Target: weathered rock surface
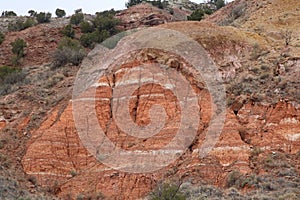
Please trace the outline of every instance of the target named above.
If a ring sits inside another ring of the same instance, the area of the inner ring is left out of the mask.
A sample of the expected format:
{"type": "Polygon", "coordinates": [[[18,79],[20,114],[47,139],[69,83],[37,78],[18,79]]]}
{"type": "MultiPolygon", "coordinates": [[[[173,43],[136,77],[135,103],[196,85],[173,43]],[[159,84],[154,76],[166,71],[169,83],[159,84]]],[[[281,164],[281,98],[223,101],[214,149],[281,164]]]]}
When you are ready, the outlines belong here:
{"type": "MultiPolygon", "coordinates": [[[[230,171],[237,169],[244,173],[251,173],[254,169],[250,162],[253,147],[263,149],[267,151],[279,151],[287,153],[297,153],[300,148],[300,110],[299,106],[283,101],[272,104],[260,104],[248,99],[240,105],[238,101],[233,103],[232,108],[227,108],[225,125],[217,143],[208,156],[204,158],[199,157],[199,149],[203,143],[211,115],[211,107],[210,96],[203,82],[196,81],[192,75],[184,74],[185,78],[193,85],[193,89],[199,96],[198,104],[201,109],[201,115],[197,137],[195,141],[180,158],[168,166],[154,173],[148,174],[133,174],[117,171],[98,162],[84,147],[78,135],[74,122],[72,112],[72,101],[60,115],[56,109],[32,136],[26,154],[23,158],[22,162],[25,172],[38,178],[39,183],[45,186],[57,186],[57,195],[64,198],[70,196],[74,198],[81,193],[102,193],[106,196],[113,199],[135,199],[143,197],[154,188],[157,183],[164,179],[174,179],[187,180],[195,184],[204,182],[222,186],[227,175],[230,171]]],[[[150,123],[149,108],[153,105],[158,103],[164,107],[167,113],[167,124],[160,133],[146,140],[138,139],[131,136],[119,129],[116,122],[112,118],[111,97],[115,82],[121,79],[125,72],[138,66],[142,63],[153,63],[155,59],[162,60],[169,57],[167,53],[153,50],[145,50],[140,52],[135,52],[129,56],[126,62],[106,73],[103,78],[99,79],[96,90],[97,101],[95,107],[99,123],[108,138],[118,146],[126,150],[146,150],[159,149],[170,141],[178,128],[178,118],[180,114],[180,109],[170,91],[154,85],[143,86],[131,96],[129,107],[131,117],[138,125],[145,125],[150,123]]],[[[259,36],[245,32],[237,32],[232,28],[221,28],[205,23],[173,23],[162,27],[177,30],[191,37],[206,48],[217,63],[223,63],[230,57],[234,66],[239,69],[239,63],[247,52],[251,42],[258,41],[265,42],[259,36]],[[202,34],[206,31],[210,31],[209,39],[202,34]],[[226,53],[221,54],[222,49],[227,49],[226,53]],[[229,35],[221,35],[228,32],[233,34],[229,35]]],[[[177,58],[177,62],[164,61],[171,68],[181,73],[180,68],[187,68],[182,58],[177,58]]],[[[97,54],[91,58],[97,60],[97,54]]]]}
{"type": "MultiPolygon", "coordinates": [[[[14,140],[3,144],[17,165],[11,169],[17,169],[21,161],[24,171],[31,177],[37,177],[37,182],[63,199],[74,199],[80,194],[103,194],[110,199],[135,199],[145,197],[160,181],[168,179],[178,180],[196,185],[206,183],[223,187],[230,172],[237,170],[245,174],[268,174],[263,165],[253,159],[258,150],[264,152],[257,156],[260,160],[267,154],[281,152],[289,156],[299,154],[300,146],[300,109],[299,105],[300,89],[299,78],[300,66],[298,42],[299,38],[299,0],[249,1],[237,0],[203,22],[182,22],[163,24],[185,15],[185,11],[173,9],[183,13],[178,17],[148,5],[139,5],[133,9],[121,12],[118,17],[123,21],[122,27],[126,30],[132,28],[162,24],[160,27],[179,31],[202,45],[217,65],[227,88],[229,97],[225,125],[216,145],[205,158],[199,157],[199,150],[205,138],[212,108],[210,96],[204,83],[194,78],[193,74],[184,73],[187,66],[182,59],[166,52],[149,49],[128,56],[127,60],[108,70],[95,86],[99,98],[95,107],[99,123],[106,134],[117,146],[129,151],[140,150],[157,150],[169,142],[178,129],[178,123],[181,112],[179,104],[171,91],[156,85],[143,86],[132,94],[129,106],[130,118],[139,125],[151,123],[149,113],[151,106],[159,103],[167,112],[167,124],[161,132],[154,137],[145,140],[135,138],[122,131],[111,117],[112,108],[110,103],[115,82],[122,78],[125,72],[143,63],[151,63],[162,62],[172,69],[181,74],[193,85],[193,89],[199,96],[198,103],[201,115],[196,139],[183,155],[176,161],[154,173],[134,174],[117,171],[97,161],[80,140],[73,118],[73,102],[69,100],[75,72],[66,76],[62,82],[50,90],[44,88],[48,77],[43,82],[23,88],[16,93],[6,96],[0,108],[0,121],[1,139],[10,135],[14,140]],[[47,116],[41,126],[33,128],[28,126],[42,114],[47,116]],[[235,19],[230,19],[237,6],[245,6],[245,12],[235,19]],[[51,112],[47,113],[49,107],[64,98],[51,112]],[[292,32],[290,44],[285,45],[290,28],[292,32]],[[221,27],[210,23],[231,24],[235,26],[221,27]],[[12,131],[3,131],[13,126],[12,131]],[[45,105],[47,109],[39,111],[45,105]],[[228,22],[226,16],[232,21],[228,22]],[[42,94],[43,98],[37,98],[42,94]]],[[[5,42],[0,45],[0,64],[10,64],[11,50],[10,42],[19,37],[24,39],[27,43],[26,55],[24,59],[24,65],[37,65],[49,62],[49,52],[53,51],[61,37],[59,25],[52,28],[51,24],[37,26],[18,32],[7,33],[5,42]]],[[[90,57],[92,63],[99,64],[97,58],[103,53],[96,50],[96,54],[90,57]]],[[[34,79],[40,69],[32,68],[30,79],[34,79]]],[[[295,173],[300,174],[300,163],[294,165],[295,173]]],[[[30,187],[35,191],[35,186],[30,183],[30,187]]]]}
{"type": "Polygon", "coordinates": [[[168,11],[160,9],[151,5],[151,4],[146,3],[142,3],[134,6],[122,11],[116,15],[116,19],[117,18],[121,20],[120,28],[124,30],[135,29],[133,28],[144,27],[148,27],[174,21],[176,20],[168,11]]]}
{"type": "Polygon", "coordinates": [[[18,32],[10,32],[6,33],[5,41],[0,45],[0,65],[6,65],[11,66],[11,59],[13,55],[12,50],[11,42],[14,42],[17,38],[21,38],[26,42],[27,46],[25,49],[25,55],[26,55],[23,59],[23,65],[28,66],[37,65],[41,65],[49,62],[51,57],[51,53],[55,50],[59,41],[62,36],[60,32],[61,28],[57,28],[49,27],[45,24],[41,24],[34,27],[26,29],[22,31],[18,32]]]}

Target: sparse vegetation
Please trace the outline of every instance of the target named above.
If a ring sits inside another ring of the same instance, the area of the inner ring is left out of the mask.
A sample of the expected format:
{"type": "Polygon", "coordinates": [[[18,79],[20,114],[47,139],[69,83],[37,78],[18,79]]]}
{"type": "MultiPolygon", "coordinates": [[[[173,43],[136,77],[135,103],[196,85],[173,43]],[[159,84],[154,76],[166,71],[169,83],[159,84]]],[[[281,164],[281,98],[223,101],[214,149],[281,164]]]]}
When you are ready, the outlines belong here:
{"type": "Polygon", "coordinates": [[[14,56],[12,58],[12,62],[14,66],[16,66],[20,64],[21,59],[25,56],[24,49],[27,45],[25,41],[22,39],[18,38],[13,42],[11,43],[12,49],[13,54],[14,52],[14,56]]]}
{"type": "Polygon", "coordinates": [[[180,186],[182,185],[180,184],[169,183],[165,182],[165,183],[158,184],[157,188],[150,194],[150,200],[184,200],[186,199],[186,195],[182,192],[180,186]]]}
{"type": "Polygon", "coordinates": [[[80,23],[80,28],[82,33],[90,33],[94,31],[95,29],[93,24],[89,22],[85,21],[84,21],[80,23]]]}
{"type": "Polygon", "coordinates": [[[260,200],[265,199],[288,199],[295,200],[300,198],[300,194],[298,188],[300,184],[299,178],[294,181],[284,178],[278,178],[270,176],[260,176],[253,174],[249,175],[239,175],[236,180],[235,184],[231,187],[227,189],[220,189],[213,186],[207,185],[203,185],[191,187],[186,187],[183,191],[186,196],[188,200],[203,199],[222,199],[226,200],[233,199],[256,199],[260,200]],[[247,188],[253,188],[246,193],[238,190],[238,189],[247,188]]]}
{"type": "Polygon", "coordinates": [[[98,30],[91,33],[88,33],[84,34],[80,37],[80,41],[83,46],[86,47],[93,48],[95,44],[95,43],[99,43],[105,39],[109,37],[109,33],[105,31],[101,31],[101,32],[98,30]]]}
{"type": "Polygon", "coordinates": [[[226,186],[228,187],[230,187],[234,186],[239,185],[239,181],[242,176],[242,174],[238,171],[233,171],[229,173],[227,177],[226,186]]]}
{"type": "Polygon", "coordinates": [[[77,40],[72,39],[67,37],[64,37],[60,42],[57,49],[54,53],[52,57],[53,61],[52,65],[54,69],[55,68],[63,66],[69,63],[70,63],[77,66],[81,63],[82,59],[86,56],[86,53],[84,49],[77,40]]]}
{"type": "Polygon", "coordinates": [[[207,200],[211,199],[215,200],[220,199],[224,199],[225,196],[222,190],[213,186],[207,185],[202,185],[198,187],[189,188],[185,188],[184,191],[187,197],[187,200],[207,200]]]}
{"type": "Polygon", "coordinates": [[[36,14],[36,18],[39,24],[40,23],[49,23],[51,18],[52,14],[48,12],[47,13],[43,12],[39,12],[41,13],[36,14]]]}
{"type": "Polygon", "coordinates": [[[18,56],[19,57],[23,57],[25,55],[24,52],[24,48],[27,46],[25,41],[22,39],[18,38],[13,42],[11,44],[12,48],[12,52],[18,56]]]}
{"type": "Polygon", "coordinates": [[[37,12],[33,10],[29,10],[28,13],[31,17],[35,17],[37,14],[37,12]]]}
{"type": "Polygon", "coordinates": [[[233,8],[230,15],[232,18],[234,20],[240,17],[244,14],[247,7],[247,5],[248,4],[244,3],[242,4],[241,4],[233,8]]]}
{"type": "Polygon", "coordinates": [[[119,32],[116,28],[119,23],[119,20],[115,19],[114,16],[116,12],[112,8],[112,10],[99,13],[95,13],[97,15],[91,25],[89,22],[82,22],[81,25],[81,30],[86,33],[82,35],[80,39],[81,44],[86,47],[93,48],[96,43],[100,43],[104,41],[104,40],[117,33],[119,32]]]}
{"type": "Polygon", "coordinates": [[[6,66],[1,66],[0,69],[0,95],[4,95],[9,93],[15,90],[17,88],[13,86],[16,84],[22,84],[25,80],[26,74],[21,70],[17,68],[6,66]]]}
{"type": "Polygon", "coordinates": [[[283,32],[283,36],[285,41],[285,45],[288,46],[290,43],[292,39],[292,31],[288,30],[285,30],[284,34],[283,32]]]}
{"type": "Polygon", "coordinates": [[[75,34],[75,32],[72,26],[73,25],[68,24],[70,25],[65,26],[61,31],[62,34],[67,37],[74,38],[75,34]]]}
{"type": "Polygon", "coordinates": [[[34,19],[30,18],[26,19],[24,22],[20,19],[19,18],[16,22],[12,23],[9,23],[8,28],[9,31],[20,31],[33,26],[37,24],[36,23],[34,19]]]}
{"type": "Polygon", "coordinates": [[[57,8],[55,12],[55,13],[58,18],[62,18],[62,17],[66,16],[66,14],[65,10],[57,8]]]}
{"type": "Polygon", "coordinates": [[[143,0],[130,0],[125,4],[127,8],[128,8],[135,5],[139,4],[143,2],[143,0]]]}
{"type": "Polygon", "coordinates": [[[17,14],[13,11],[3,11],[2,13],[2,17],[8,17],[17,16],[17,14]]]}
{"type": "Polygon", "coordinates": [[[79,12],[77,12],[71,16],[70,20],[70,24],[74,25],[78,25],[84,20],[84,16],[83,13],[79,12]]]}
{"type": "Polygon", "coordinates": [[[85,194],[81,193],[77,195],[76,200],[87,200],[85,199],[92,200],[104,200],[105,198],[105,197],[102,193],[98,193],[93,195],[94,194],[85,194]]]}
{"type": "Polygon", "coordinates": [[[3,83],[6,77],[10,74],[20,71],[19,69],[7,66],[1,66],[0,69],[0,82],[3,83]]]}
{"type": "Polygon", "coordinates": [[[251,152],[252,157],[253,156],[257,156],[263,152],[263,150],[262,149],[258,147],[254,147],[251,152]]]}
{"type": "Polygon", "coordinates": [[[135,5],[139,4],[143,2],[146,2],[152,4],[152,5],[161,9],[167,8],[165,7],[169,4],[168,3],[167,1],[155,0],[129,0],[130,1],[126,2],[125,6],[128,8],[135,5]]]}
{"type": "Polygon", "coordinates": [[[117,33],[118,31],[116,28],[116,27],[119,23],[119,20],[115,19],[114,16],[116,12],[113,9],[109,11],[105,11],[100,13],[96,13],[97,16],[96,17],[94,20],[94,24],[95,28],[99,30],[100,31],[104,30],[108,31],[110,35],[113,35],[117,33]]]}
{"type": "Polygon", "coordinates": [[[147,1],[147,2],[152,4],[152,5],[161,9],[163,9],[167,7],[168,3],[169,2],[165,1],[158,0],[156,1],[147,1]]]}
{"type": "Polygon", "coordinates": [[[225,6],[226,5],[224,0],[213,0],[213,2],[216,6],[218,10],[219,9],[225,6]]]}
{"type": "Polygon", "coordinates": [[[32,184],[36,186],[37,184],[37,180],[35,176],[31,175],[28,177],[28,182],[29,180],[32,184]]]}
{"type": "Polygon", "coordinates": [[[70,174],[73,178],[74,177],[77,175],[77,172],[73,170],[71,172],[70,170],[70,174]]]}
{"type": "Polygon", "coordinates": [[[247,7],[247,3],[245,2],[238,5],[239,6],[233,7],[233,8],[228,16],[224,20],[219,23],[219,25],[226,26],[231,24],[237,19],[244,15],[245,15],[245,14],[247,7]]]}
{"type": "Polygon", "coordinates": [[[1,45],[5,38],[5,34],[1,32],[0,33],[0,45],[1,45]]]}
{"type": "Polygon", "coordinates": [[[203,7],[205,8],[198,9],[191,14],[191,15],[187,17],[188,20],[193,21],[198,21],[202,20],[205,14],[209,15],[213,13],[213,11],[207,7],[203,7]]]}

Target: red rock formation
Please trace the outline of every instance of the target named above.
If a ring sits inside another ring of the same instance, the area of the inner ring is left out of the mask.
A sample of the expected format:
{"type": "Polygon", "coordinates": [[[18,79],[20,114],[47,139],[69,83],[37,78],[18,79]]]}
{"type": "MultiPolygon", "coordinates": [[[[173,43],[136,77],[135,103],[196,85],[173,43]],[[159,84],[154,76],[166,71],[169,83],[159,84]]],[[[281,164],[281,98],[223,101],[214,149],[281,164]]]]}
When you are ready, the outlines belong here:
{"type": "Polygon", "coordinates": [[[1,44],[0,53],[0,65],[11,65],[11,59],[13,55],[11,51],[11,47],[10,43],[14,41],[15,39],[20,38],[24,40],[27,44],[25,51],[26,56],[25,56],[22,64],[26,66],[35,65],[41,65],[49,62],[51,57],[51,53],[55,50],[59,41],[62,36],[60,33],[61,28],[57,28],[49,27],[45,24],[41,24],[34,27],[29,28],[19,32],[10,32],[6,33],[5,41],[1,44]]]}
{"type": "MultiPolygon", "coordinates": [[[[131,136],[119,129],[116,122],[111,117],[111,104],[112,90],[115,86],[115,82],[121,79],[128,70],[136,67],[143,63],[152,63],[155,58],[166,58],[165,62],[171,69],[176,69],[178,73],[183,73],[185,78],[193,85],[193,89],[199,96],[198,104],[201,109],[201,116],[196,139],[181,157],[169,165],[153,173],[135,174],[117,171],[97,161],[91,153],[87,151],[79,137],[74,122],[71,101],[61,115],[56,109],[32,136],[26,154],[23,158],[22,163],[26,173],[37,177],[39,182],[44,186],[57,187],[56,191],[59,196],[65,198],[69,196],[74,198],[81,193],[102,193],[106,196],[115,199],[136,199],[145,196],[161,180],[171,178],[175,179],[188,180],[194,184],[205,182],[222,186],[229,171],[237,169],[244,173],[251,173],[253,169],[250,163],[250,159],[253,146],[267,150],[278,150],[288,153],[296,153],[300,148],[300,108],[286,102],[279,102],[273,105],[269,104],[264,105],[250,101],[242,103],[235,112],[229,107],[226,111],[226,119],[223,130],[210,154],[203,158],[199,157],[199,150],[204,141],[211,116],[212,107],[209,95],[204,83],[194,78],[192,74],[184,73],[179,69],[188,67],[182,59],[177,57],[177,62],[167,62],[173,57],[163,52],[148,49],[140,52],[134,52],[123,63],[109,71],[99,80],[96,90],[97,101],[95,107],[98,121],[108,138],[117,146],[127,150],[148,150],[159,149],[167,143],[174,137],[173,133],[178,129],[178,116],[182,110],[178,109],[178,104],[171,92],[156,85],[145,85],[131,95],[131,99],[129,104],[130,116],[138,125],[144,125],[150,123],[149,108],[153,105],[158,103],[166,109],[167,121],[171,126],[167,126],[158,134],[146,140],[138,139],[131,136]]],[[[208,45],[219,43],[229,46],[230,51],[235,52],[239,45],[247,47],[247,41],[241,33],[239,44],[233,43],[234,36],[228,36],[226,45],[223,40],[209,41],[198,35],[197,30],[201,33],[200,23],[180,23],[180,29],[176,24],[170,24],[169,28],[180,31],[192,37],[200,43],[208,45]]],[[[219,47],[210,51],[211,55],[218,55],[219,47]]],[[[239,48],[238,56],[244,53],[248,48],[239,48]]],[[[97,64],[97,55],[94,55],[93,59],[97,64]]],[[[219,34],[218,30],[212,34],[219,34]]],[[[233,31],[230,27],[228,31],[233,31]]]]}

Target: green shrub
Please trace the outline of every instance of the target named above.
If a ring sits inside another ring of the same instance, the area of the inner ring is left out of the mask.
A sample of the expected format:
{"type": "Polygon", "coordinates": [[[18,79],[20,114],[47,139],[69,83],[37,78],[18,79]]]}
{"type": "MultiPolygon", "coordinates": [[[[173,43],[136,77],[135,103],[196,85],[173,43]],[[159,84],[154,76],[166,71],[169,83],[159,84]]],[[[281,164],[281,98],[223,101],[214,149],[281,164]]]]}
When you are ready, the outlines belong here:
{"type": "Polygon", "coordinates": [[[50,21],[52,14],[48,12],[49,13],[41,12],[40,13],[36,15],[36,20],[37,18],[38,23],[46,23],[50,22],[50,21]]]}
{"type": "Polygon", "coordinates": [[[38,184],[37,179],[35,176],[31,175],[28,177],[28,181],[30,181],[33,185],[37,186],[37,182],[38,184]]]}
{"type": "Polygon", "coordinates": [[[146,2],[152,4],[152,5],[161,9],[163,9],[167,7],[168,5],[168,1],[154,0],[130,0],[124,5],[128,8],[135,5],[139,4],[143,2],[146,2]]]}
{"type": "Polygon", "coordinates": [[[61,31],[62,34],[67,37],[74,38],[75,34],[75,32],[72,26],[73,25],[68,24],[70,25],[65,26],[61,31]]]}
{"type": "Polygon", "coordinates": [[[77,173],[75,170],[71,170],[70,173],[71,176],[74,177],[78,174],[77,173]]]}
{"type": "Polygon", "coordinates": [[[115,9],[109,9],[111,10],[107,10],[100,12],[96,12],[96,16],[100,16],[99,15],[103,17],[111,17],[111,18],[115,16],[118,12],[118,11],[113,10],[115,9]]]}
{"type": "Polygon", "coordinates": [[[239,181],[242,176],[242,174],[238,171],[233,171],[229,173],[227,177],[226,183],[226,187],[239,186],[239,181]]]}
{"type": "Polygon", "coordinates": [[[55,12],[56,16],[59,18],[61,18],[65,16],[66,14],[66,12],[64,10],[57,8],[55,12]]]}
{"type": "Polygon", "coordinates": [[[202,9],[203,10],[205,14],[210,15],[215,11],[211,9],[206,5],[204,5],[202,9]]]}
{"type": "Polygon", "coordinates": [[[259,78],[262,79],[266,79],[270,77],[270,74],[268,73],[265,73],[261,74],[259,78]]]}
{"type": "Polygon", "coordinates": [[[225,1],[223,0],[214,0],[215,6],[216,4],[217,9],[219,9],[225,6],[225,1]]]}
{"type": "Polygon", "coordinates": [[[164,184],[159,184],[157,188],[150,194],[150,200],[185,200],[186,198],[185,194],[180,190],[180,185],[173,184],[167,183],[162,183],[164,184]]]}
{"type": "Polygon", "coordinates": [[[4,84],[15,84],[21,82],[23,82],[26,76],[26,75],[23,71],[19,70],[17,71],[15,72],[17,73],[10,73],[4,80],[4,84]]]}
{"type": "Polygon", "coordinates": [[[95,44],[96,43],[100,43],[104,41],[106,39],[110,37],[110,35],[108,31],[104,30],[101,31],[97,30],[92,33],[88,33],[84,34],[80,37],[80,41],[83,46],[86,47],[93,48],[95,44]]]}
{"type": "Polygon", "coordinates": [[[17,68],[6,66],[1,66],[0,69],[0,95],[5,95],[15,90],[17,88],[12,85],[23,83],[25,79],[26,75],[23,71],[17,68]]]}
{"type": "Polygon", "coordinates": [[[255,146],[252,150],[251,152],[251,156],[257,156],[263,152],[264,151],[260,148],[255,146]]]}
{"type": "Polygon", "coordinates": [[[28,18],[23,24],[23,29],[25,29],[36,25],[36,21],[33,19],[32,18],[28,18]]]}
{"type": "Polygon", "coordinates": [[[100,193],[93,194],[89,193],[88,194],[82,193],[78,194],[76,198],[76,200],[101,200],[106,199],[104,195],[100,192],[100,193]]]}
{"type": "Polygon", "coordinates": [[[19,57],[23,57],[24,55],[24,48],[27,46],[25,41],[22,39],[18,38],[13,42],[11,44],[12,48],[12,52],[19,57]]]}
{"type": "Polygon", "coordinates": [[[158,1],[145,1],[151,4],[156,7],[161,8],[159,9],[163,9],[167,7],[168,3],[167,1],[163,1],[163,2],[160,0],[156,0],[158,1]]]}
{"type": "Polygon", "coordinates": [[[199,21],[203,19],[203,17],[205,14],[210,15],[213,13],[213,9],[212,11],[208,6],[203,6],[205,7],[195,10],[189,17],[188,15],[188,20],[195,21],[199,21]]]}
{"type": "Polygon", "coordinates": [[[243,3],[233,8],[230,14],[233,20],[237,19],[238,18],[244,14],[245,12],[246,7],[247,9],[247,4],[245,3],[243,3]]]}
{"type": "Polygon", "coordinates": [[[24,23],[21,19],[19,19],[14,23],[9,23],[8,26],[8,30],[11,31],[20,31],[33,26],[37,23],[32,19],[28,18],[24,23]]]}
{"type": "Polygon", "coordinates": [[[84,20],[84,16],[83,13],[78,12],[72,15],[70,20],[70,24],[77,25],[78,25],[84,20]]]}
{"type": "Polygon", "coordinates": [[[12,51],[14,55],[12,58],[12,64],[15,66],[19,65],[22,57],[24,57],[25,53],[24,55],[24,48],[27,46],[25,41],[22,39],[18,38],[13,42],[11,43],[12,49],[12,51]]]}
{"type": "Polygon", "coordinates": [[[114,17],[117,12],[115,10],[111,9],[103,12],[98,12],[96,13],[96,17],[92,23],[94,24],[92,25],[88,22],[85,21],[80,23],[80,26],[83,33],[86,33],[81,36],[80,41],[82,45],[86,47],[93,48],[95,44],[96,43],[100,43],[102,42],[111,36],[116,34],[118,32],[117,28],[116,28],[119,23],[119,20],[114,17]]]}
{"type": "Polygon", "coordinates": [[[1,66],[0,69],[0,81],[2,84],[6,76],[12,73],[20,71],[19,70],[19,69],[7,66],[1,66]]]}
{"type": "Polygon", "coordinates": [[[5,38],[5,36],[1,31],[0,33],[0,46],[2,44],[5,38]]]}
{"type": "Polygon", "coordinates": [[[82,33],[90,33],[94,31],[94,26],[90,23],[86,21],[84,21],[80,23],[80,28],[82,33]]]}
{"type": "Polygon", "coordinates": [[[13,55],[11,58],[11,62],[12,66],[17,66],[21,65],[22,61],[22,57],[16,56],[18,55],[13,55]]]}
{"type": "Polygon", "coordinates": [[[83,34],[80,38],[80,43],[85,47],[93,48],[95,43],[97,42],[97,36],[96,32],[92,32],[94,33],[89,33],[83,34]]]}
{"type": "Polygon", "coordinates": [[[2,13],[2,17],[8,17],[13,16],[17,16],[17,14],[13,11],[3,11],[2,13]]]}
{"type": "Polygon", "coordinates": [[[191,15],[187,17],[189,19],[187,20],[194,21],[198,21],[202,20],[203,17],[205,13],[203,9],[199,9],[195,11],[191,14],[191,15]]]}
{"type": "Polygon", "coordinates": [[[117,33],[118,31],[117,32],[116,26],[120,23],[119,20],[114,18],[113,15],[103,14],[102,13],[98,13],[96,19],[95,17],[94,24],[95,26],[99,31],[104,30],[108,31],[111,34],[109,35],[113,35],[117,33]]]}
{"type": "Polygon", "coordinates": [[[222,190],[213,186],[207,185],[201,185],[198,187],[185,187],[184,190],[187,197],[187,199],[194,200],[206,200],[210,199],[214,200],[221,199],[225,199],[224,196],[224,194],[222,194],[222,190]]]}
{"type": "Polygon", "coordinates": [[[139,4],[143,2],[143,0],[130,0],[124,5],[128,8],[135,5],[139,4]]]}
{"type": "Polygon", "coordinates": [[[52,67],[55,68],[66,65],[66,64],[70,63],[74,65],[78,66],[86,55],[86,53],[84,49],[77,40],[74,40],[70,38],[66,37],[60,41],[60,42],[57,49],[54,53],[52,57],[53,60],[52,67]]]}
{"type": "Polygon", "coordinates": [[[73,49],[81,49],[82,47],[78,41],[67,37],[63,37],[65,38],[62,38],[58,45],[58,49],[62,49],[66,47],[73,49]]]}
{"type": "Polygon", "coordinates": [[[8,25],[8,31],[19,31],[23,29],[23,21],[19,19],[14,23],[10,22],[8,25]]]}
{"type": "Polygon", "coordinates": [[[35,17],[37,14],[37,12],[33,10],[29,10],[28,13],[31,17],[35,17]]]}

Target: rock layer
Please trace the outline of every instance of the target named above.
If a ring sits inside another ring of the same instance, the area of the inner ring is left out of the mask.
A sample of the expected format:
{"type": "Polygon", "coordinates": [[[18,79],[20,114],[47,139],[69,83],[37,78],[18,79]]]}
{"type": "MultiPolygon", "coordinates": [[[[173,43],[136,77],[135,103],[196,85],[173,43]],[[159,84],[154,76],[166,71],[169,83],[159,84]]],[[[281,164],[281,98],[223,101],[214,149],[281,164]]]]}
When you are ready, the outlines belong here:
{"type": "MultiPolygon", "coordinates": [[[[101,193],[112,199],[136,199],[146,196],[162,179],[178,179],[196,184],[205,182],[223,187],[228,172],[237,169],[244,173],[251,173],[253,169],[250,160],[254,148],[260,148],[266,151],[281,151],[287,153],[297,153],[300,148],[300,141],[299,137],[300,129],[300,117],[299,106],[283,101],[272,104],[261,104],[250,100],[233,102],[232,107],[226,109],[226,119],[223,130],[210,154],[203,158],[199,157],[199,149],[204,141],[211,116],[212,105],[209,94],[204,82],[195,79],[193,74],[184,73],[184,69],[188,68],[185,62],[178,56],[171,62],[169,53],[150,49],[146,49],[129,54],[126,61],[108,70],[95,86],[97,99],[95,108],[99,124],[109,139],[117,146],[126,150],[148,150],[159,149],[170,141],[178,128],[178,120],[181,113],[178,103],[172,92],[157,85],[143,85],[131,95],[129,106],[130,116],[137,125],[146,125],[150,123],[149,108],[155,104],[160,104],[165,108],[167,116],[167,124],[160,133],[151,138],[144,140],[132,137],[120,129],[112,118],[111,103],[113,90],[116,82],[124,76],[125,72],[144,63],[162,62],[171,69],[183,74],[192,86],[194,92],[199,95],[198,104],[200,108],[200,121],[196,138],[183,155],[173,163],[153,173],[137,174],[117,171],[99,162],[83,145],[76,130],[72,111],[72,100],[62,114],[56,108],[47,119],[32,136],[25,156],[22,161],[25,173],[36,176],[41,185],[51,187],[55,187],[57,195],[64,198],[71,197],[75,198],[78,194],[89,193],[97,194],[101,193]]],[[[232,55],[236,55],[233,66],[238,68],[241,55],[246,52],[249,45],[249,40],[262,39],[254,35],[246,40],[247,33],[238,34],[239,38],[232,36],[224,37],[222,41],[217,38],[209,41],[198,33],[205,30],[194,25],[203,27],[203,24],[191,23],[181,23],[179,31],[190,36],[204,46],[210,49],[210,53],[215,59],[217,63],[221,63],[232,55]],[[220,46],[213,47],[217,42],[227,47],[228,51],[224,56],[220,58],[220,46]]],[[[96,63],[101,53],[97,53],[88,58],[96,63]]],[[[179,24],[170,24],[169,28],[177,30],[179,24]]],[[[230,28],[222,28],[222,30],[236,32],[230,28]]],[[[140,81],[138,75],[135,81],[140,81]]],[[[212,25],[207,25],[209,30],[212,25]]]]}

